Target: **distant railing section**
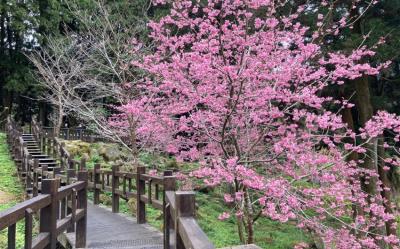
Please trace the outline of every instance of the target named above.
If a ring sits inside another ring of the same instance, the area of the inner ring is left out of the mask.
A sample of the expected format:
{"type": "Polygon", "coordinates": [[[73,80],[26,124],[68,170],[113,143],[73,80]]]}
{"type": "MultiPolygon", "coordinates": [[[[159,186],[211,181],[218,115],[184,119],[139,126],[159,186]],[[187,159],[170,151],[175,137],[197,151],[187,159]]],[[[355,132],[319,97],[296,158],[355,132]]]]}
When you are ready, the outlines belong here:
{"type": "Polygon", "coordinates": [[[106,141],[108,140],[104,137],[98,134],[96,134],[92,131],[82,127],[66,128],[61,128],[57,136],[55,136],[54,131],[54,127],[48,127],[42,126],[36,121],[34,116],[32,120],[31,126],[32,132],[34,131],[39,134],[40,134],[44,137],[57,137],[66,140],[81,140],[87,142],[97,142],[106,141]]]}
{"type": "MultiPolygon", "coordinates": [[[[67,140],[80,140],[88,142],[94,142],[103,141],[106,139],[105,138],[97,134],[95,134],[91,131],[87,129],[78,127],[76,128],[61,128],[58,137],[67,140]]],[[[42,131],[43,131],[45,136],[55,137],[54,136],[54,128],[52,127],[42,127],[42,131]]]]}

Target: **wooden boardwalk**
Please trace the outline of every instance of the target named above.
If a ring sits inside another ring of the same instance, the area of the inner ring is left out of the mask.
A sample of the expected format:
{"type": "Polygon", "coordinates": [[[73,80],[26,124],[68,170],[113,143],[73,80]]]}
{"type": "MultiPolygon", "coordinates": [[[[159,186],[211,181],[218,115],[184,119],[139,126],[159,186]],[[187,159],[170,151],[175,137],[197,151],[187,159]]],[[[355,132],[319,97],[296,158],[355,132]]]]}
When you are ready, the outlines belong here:
{"type": "Polygon", "coordinates": [[[8,236],[7,241],[9,249],[16,249],[16,224],[20,221],[25,221],[25,248],[43,248],[56,249],[58,241],[68,248],[81,248],[104,249],[122,248],[129,249],[168,249],[172,248],[193,249],[216,249],[196,221],[195,193],[190,191],[176,191],[178,185],[172,170],[167,170],[160,174],[148,174],[144,166],[136,166],[136,172],[122,171],[118,165],[113,165],[112,169],[102,168],[100,164],[96,164],[93,169],[87,169],[85,159],[75,160],[68,151],[63,141],[44,132],[42,127],[33,119],[31,126],[31,133],[25,134],[19,125],[8,116],[6,126],[7,140],[20,177],[23,181],[27,194],[31,199],[20,203],[15,206],[0,213],[0,231],[8,228],[8,236]],[[162,212],[163,232],[157,230],[146,223],[146,204],[162,212]],[[136,199],[136,214],[137,220],[119,213],[119,204],[121,199],[127,201],[133,198],[136,199]],[[100,193],[111,193],[112,211],[100,205],[100,193]],[[39,233],[35,234],[33,228],[33,215],[40,212],[39,233]],[[93,204],[87,202],[87,191],[93,191],[93,204]]]}
{"type": "MultiPolygon", "coordinates": [[[[163,234],[148,224],[137,224],[135,219],[122,214],[113,213],[107,208],[89,203],[88,206],[87,234],[87,244],[86,248],[97,249],[110,249],[114,248],[135,249],[163,249],[163,234]]],[[[68,243],[72,248],[75,248],[75,233],[67,233],[61,240],[68,243]]]]}

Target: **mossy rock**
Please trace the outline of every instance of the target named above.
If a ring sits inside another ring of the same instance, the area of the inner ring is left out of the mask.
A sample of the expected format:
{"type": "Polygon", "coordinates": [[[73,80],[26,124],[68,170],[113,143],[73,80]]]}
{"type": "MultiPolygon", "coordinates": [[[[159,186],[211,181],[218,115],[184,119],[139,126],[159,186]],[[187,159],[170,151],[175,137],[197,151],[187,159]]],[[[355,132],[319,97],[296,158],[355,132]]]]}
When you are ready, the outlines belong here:
{"type": "Polygon", "coordinates": [[[90,145],[89,143],[78,140],[74,140],[70,141],[65,141],[66,145],[66,148],[71,155],[71,156],[75,157],[76,156],[81,156],[85,154],[90,155],[91,150],[90,149],[90,145]]]}
{"type": "Polygon", "coordinates": [[[116,144],[103,144],[98,150],[98,154],[103,157],[106,162],[115,161],[119,159],[121,155],[121,153],[118,145],[116,144]]]}
{"type": "Polygon", "coordinates": [[[112,198],[109,196],[105,194],[100,194],[100,202],[105,205],[110,206],[108,205],[112,205],[112,198]]]}
{"type": "Polygon", "coordinates": [[[128,208],[131,214],[136,215],[137,207],[137,202],[135,198],[131,198],[133,199],[129,199],[128,203],[127,201],[128,208]]]}

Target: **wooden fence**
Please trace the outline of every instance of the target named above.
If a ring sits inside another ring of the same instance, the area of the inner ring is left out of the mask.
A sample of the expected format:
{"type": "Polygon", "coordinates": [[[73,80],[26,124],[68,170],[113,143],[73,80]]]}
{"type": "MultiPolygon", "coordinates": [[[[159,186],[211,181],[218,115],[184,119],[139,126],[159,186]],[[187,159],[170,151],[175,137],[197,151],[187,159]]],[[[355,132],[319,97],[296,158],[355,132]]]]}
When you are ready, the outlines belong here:
{"type": "Polygon", "coordinates": [[[76,127],[70,128],[61,128],[59,133],[55,136],[54,131],[54,127],[47,127],[41,126],[34,118],[31,123],[31,127],[32,133],[35,128],[39,128],[40,130],[41,131],[36,131],[46,137],[56,137],[66,140],[81,140],[87,142],[94,142],[107,141],[109,140],[100,135],[96,134],[90,130],[89,130],[85,128],[76,127]]]}
{"type": "MultiPolygon", "coordinates": [[[[18,137],[17,127],[9,119],[8,128],[9,140],[13,153],[14,152],[22,158],[15,158],[21,161],[20,171],[25,180],[27,189],[31,189],[31,193],[34,198],[38,198],[38,192],[42,188],[40,179],[53,178],[58,178],[64,185],[69,186],[74,182],[76,172],[87,172],[87,188],[93,192],[93,204],[100,204],[100,193],[111,193],[112,211],[118,214],[120,199],[127,201],[132,198],[136,198],[136,217],[138,223],[146,223],[146,204],[163,212],[164,225],[163,229],[165,249],[173,248],[212,249],[213,245],[197,223],[195,216],[195,192],[177,191],[177,183],[172,171],[165,171],[160,175],[147,174],[145,167],[136,167],[136,172],[127,172],[121,171],[119,166],[114,166],[110,169],[102,169],[101,164],[96,164],[93,169],[86,170],[86,164],[84,160],[77,161],[72,158],[66,149],[64,144],[57,138],[52,137],[50,133],[45,133],[36,122],[32,122],[32,133],[40,145],[41,149],[58,160],[58,164],[52,166],[50,171],[48,165],[39,166],[39,158],[29,158],[29,154],[26,150],[28,145],[23,143],[22,139],[18,137]]],[[[68,201],[61,201],[61,207],[68,206],[68,201]]],[[[62,211],[60,217],[66,216],[62,211]]]]}
{"type": "Polygon", "coordinates": [[[56,248],[57,240],[57,236],[66,231],[76,232],[76,245],[80,247],[86,247],[87,198],[88,175],[87,171],[77,171],[77,177],[72,177],[66,180],[54,166],[51,170],[45,167],[40,168],[34,167],[38,159],[32,160],[27,152],[28,144],[22,140],[22,131],[9,118],[6,129],[8,141],[11,149],[12,155],[16,160],[18,167],[18,171],[25,181],[27,189],[32,184],[29,179],[28,175],[34,174],[36,190],[33,191],[32,198],[0,213],[0,230],[8,228],[8,248],[12,249],[16,248],[16,223],[23,220],[25,224],[25,244],[24,248],[28,249],[41,248],[56,248]],[[38,216],[39,224],[39,231],[36,233],[33,228],[33,222],[34,216],[38,216]]]}

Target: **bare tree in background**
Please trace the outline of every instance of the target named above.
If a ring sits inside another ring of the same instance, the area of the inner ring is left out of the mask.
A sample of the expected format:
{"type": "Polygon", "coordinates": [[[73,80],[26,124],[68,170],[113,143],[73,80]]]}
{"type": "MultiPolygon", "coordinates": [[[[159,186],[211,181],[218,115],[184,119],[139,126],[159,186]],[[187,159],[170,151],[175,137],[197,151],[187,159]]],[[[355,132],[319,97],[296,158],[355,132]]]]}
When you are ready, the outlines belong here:
{"type": "Polygon", "coordinates": [[[71,110],[67,104],[74,97],[70,93],[70,89],[75,88],[77,84],[79,84],[81,76],[85,70],[84,60],[80,51],[78,42],[72,37],[65,37],[59,38],[49,37],[47,47],[31,51],[27,56],[36,68],[36,73],[38,77],[39,86],[41,89],[41,93],[39,100],[49,103],[54,109],[53,115],[54,133],[59,134],[62,124],[64,116],[69,114],[71,110]]]}
{"type": "MultiPolygon", "coordinates": [[[[94,9],[84,10],[70,6],[71,12],[80,25],[80,32],[74,35],[79,38],[82,47],[81,52],[85,60],[86,68],[85,73],[82,77],[81,88],[71,88],[67,91],[72,95],[72,101],[67,102],[68,109],[73,110],[75,115],[97,133],[123,145],[131,151],[135,159],[139,152],[136,135],[136,128],[138,120],[134,117],[127,117],[129,121],[129,128],[124,134],[109,125],[110,113],[114,112],[112,105],[118,106],[124,104],[142,94],[136,85],[144,79],[143,72],[133,70],[129,62],[140,57],[150,49],[136,42],[137,38],[145,33],[146,25],[142,18],[133,19],[126,16],[126,9],[112,8],[101,1],[96,1],[94,9]]],[[[148,10],[144,8],[136,10],[144,13],[148,10]]],[[[143,7],[149,6],[144,3],[143,7]]]]}
{"type": "MultiPolygon", "coordinates": [[[[131,20],[125,15],[130,12],[120,6],[113,8],[101,1],[94,1],[94,7],[86,10],[75,7],[73,0],[69,2],[70,11],[79,26],[79,32],[67,31],[71,32],[63,39],[49,38],[49,42],[46,47],[27,55],[36,67],[42,88],[44,89],[42,99],[51,104],[56,110],[55,133],[59,132],[62,124],[62,117],[66,115],[73,115],[78,119],[86,124],[88,128],[99,134],[128,148],[136,159],[140,150],[136,138],[137,117],[127,117],[130,124],[126,132],[122,132],[109,125],[109,116],[116,111],[112,106],[119,106],[126,103],[142,94],[136,85],[144,79],[143,72],[135,70],[130,66],[130,62],[145,54],[150,48],[136,43],[136,38],[143,35],[146,29],[146,24],[143,20],[143,17],[131,20]]],[[[144,4],[142,9],[136,10],[145,13],[148,5],[144,4]]],[[[148,2],[143,0],[143,4],[148,2]]]]}

